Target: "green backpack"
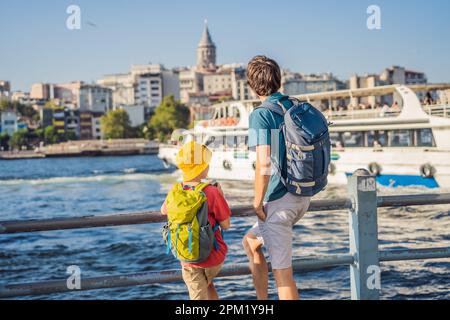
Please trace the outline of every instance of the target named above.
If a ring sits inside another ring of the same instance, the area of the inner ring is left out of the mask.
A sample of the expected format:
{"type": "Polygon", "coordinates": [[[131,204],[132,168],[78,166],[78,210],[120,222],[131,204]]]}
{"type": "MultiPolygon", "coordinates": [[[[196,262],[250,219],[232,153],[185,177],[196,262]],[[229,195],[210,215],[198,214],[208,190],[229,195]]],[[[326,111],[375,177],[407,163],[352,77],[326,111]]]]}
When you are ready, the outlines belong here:
{"type": "Polygon", "coordinates": [[[163,238],[167,247],[166,255],[171,251],[175,258],[183,262],[192,263],[197,263],[204,262],[209,256],[213,248],[219,249],[215,237],[215,231],[220,227],[217,222],[213,228],[208,220],[208,211],[207,198],[203,191],[209,184],[207,183],[201,183],[194,188],[185,190],[182,183],[177,183],[168,194],[166,204],[168,215],[168,223],[163,226],[163,238]]]}

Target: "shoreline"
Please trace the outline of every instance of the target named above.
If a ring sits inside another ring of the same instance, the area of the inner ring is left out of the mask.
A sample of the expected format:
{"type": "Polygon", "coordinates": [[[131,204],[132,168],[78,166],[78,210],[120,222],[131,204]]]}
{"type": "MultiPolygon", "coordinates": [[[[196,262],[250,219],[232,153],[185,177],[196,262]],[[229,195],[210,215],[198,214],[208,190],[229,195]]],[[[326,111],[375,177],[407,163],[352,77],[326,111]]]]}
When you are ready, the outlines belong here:
{"type": "Polygon", "coordinates": [[[71,141],[55,145],[51,145],[41,148],[41,149],[21,151],[12,151],[0,152],[0,160],[15,160],[32,159],[55,158],[78,157],[126,156],[139,155],[154,155],[158,154],[159,146],[156,142],[143,139],[131,139],[129,140],[123,139],[121,140],[117,140],[99,141],[95,140],[79,141],[71,141]]]}

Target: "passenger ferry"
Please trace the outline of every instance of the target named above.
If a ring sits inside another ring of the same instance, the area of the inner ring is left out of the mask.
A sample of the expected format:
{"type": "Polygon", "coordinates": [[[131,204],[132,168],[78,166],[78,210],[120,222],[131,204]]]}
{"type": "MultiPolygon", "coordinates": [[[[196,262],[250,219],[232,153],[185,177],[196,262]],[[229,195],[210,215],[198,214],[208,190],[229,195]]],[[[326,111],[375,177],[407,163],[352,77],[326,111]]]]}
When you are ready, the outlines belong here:
{"type": "MultiPolygon", "coordinates": [[[[409,86],[395,85],[363,89],[336,91],[296,96],[300,100],[309,102],[317,107],[318,103],[328,101],[330,109],[324,112],[330,122],[330,134],[333,146],[332,153],[332,161],[330,165],[329,183],[346,184],[348,176],[358,168],[366,168],[376,176],[379,184],[390,187],[407,186],[421,186],[429,188],[450,187],[450,106],[447,100],[438,105],[422,105],[416,92],[450,89],[450,84],[416,85],[409,86]],[[377,97],[389,97],[397,102],[394,108],[385,109],[349,110],[333,110],[331,101],[347,101],[352,98],[377,97]]],[[[213,115],[210,120],[200,122],[191,130],[178,130],[173,134],[171,143],[160,146],[159,157],[169,165],[174,165],[181,138],[185,142],[191,139],[207,144],[214,152],[210,167],[210,177],[219,180],[253,180],[256,154],[248,149],[248,117],[252,109],[260,103],[257,101],[223,103],[215,106],[213,115]]]]}

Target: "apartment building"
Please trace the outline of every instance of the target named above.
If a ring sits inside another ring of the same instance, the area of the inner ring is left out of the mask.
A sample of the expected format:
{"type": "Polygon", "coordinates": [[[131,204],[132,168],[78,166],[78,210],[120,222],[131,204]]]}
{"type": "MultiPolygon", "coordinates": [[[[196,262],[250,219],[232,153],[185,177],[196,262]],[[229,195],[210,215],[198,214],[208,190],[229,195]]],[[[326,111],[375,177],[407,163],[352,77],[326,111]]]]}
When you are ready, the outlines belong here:
{"type": "Polygon", "coordinates": [[[203,74],[199,72],[194,68],[184,68],[179,71],[180,93],[180,98],[182,103],[189,103],[190,97],[192,95],[197,95],[203,91],[203,74]]]}
{"type": "Polygon", "coordinates": [[[108,75],[96,83],[112,90],[113,109],[122,106],[132,106],[137,105],[152,109],[160,104],[164,96],[173,95],[176,99],[180,99],[180,85],[179,72],[176,70],[169,70],[160,64],[150,64],[146,65],[132,65],[130,73],[122,74],[108,75]]]}
{"type": "Polygon", "coordinates": [[[83,85],[79,91],[79,111],[88,111],[100,113],[105,113],[112,108],[112,89],[96,85],[83,85]]]}
{"type": "Polygon", "coordinates": [[[4,80],[0,80],[0,100],[6,99],[4,100],[10,100],[11,96],[11,86],[9,81],[4,80]]]}
{"type": "MultiPolygon", "coordinates": [[[[362,76],[356,75],[352,75],[349,80],[349,89],[370,88],[378,86],[398,84],[405,85],[426,84],[428,81],[424,72],[412,71],[400,66],[393,66],[383,70],[380,74],[367,74],[362,76]]],[[[377,104],[392,104],[394,101],[399,99],[398,95],[394,93],[394,96],[383,96],[359,98],[353,98],[351,102],[352,105],[356,105],[363,103],[373,106],[377,104]]],[[[417,92],[420,99],[427,93],[423,92],[417,92]]]]}
{"type": "Polygon", "coordinates": [[[282,87],[281,91],[288,95],[298,95],[310,93],[315,93],[320,92],[341,90],[346,89],[346,84],[342,81],[336,78],[333,74],[329,73],[315,74],[308,74],[296,73],[285,70],[283,72],[282,83],[282,87]]]}
{"type": "Polygon", "coordinates": [[[8,112],[1,112],[0,115],[0,133],[8,134],[11,137],[18,128],[18,118],[16,113],[14,112],[6,111],[8,112]]]}
{"type": "Polygon", "coordinates": [[[44,103],[47,101],[52,101],[59,106],[73,110],[78,110],[98,112],[105,112],[112,108],[112,93],[111,89],[97,85],[86,84],[81,81],[74,81],[74,82],[58,84],[42,83],[37,83],[32,85],[29,98],[37,102],[44,103]]]}

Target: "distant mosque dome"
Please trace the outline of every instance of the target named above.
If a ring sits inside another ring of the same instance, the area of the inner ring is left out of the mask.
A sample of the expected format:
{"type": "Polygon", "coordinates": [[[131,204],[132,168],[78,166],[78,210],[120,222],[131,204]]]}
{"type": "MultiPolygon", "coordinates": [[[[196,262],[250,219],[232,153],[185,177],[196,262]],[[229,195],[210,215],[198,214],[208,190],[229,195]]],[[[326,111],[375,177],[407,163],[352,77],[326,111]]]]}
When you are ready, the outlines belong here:
{"type": "Polygon", "coordinates": [[[199,43],[197,49],[197,69],[201,71],[207,71],[216,69],[216,47],[213,41],[208,28],[207,22],[205,19],[205,24],[203,32],[199,43]]]}

